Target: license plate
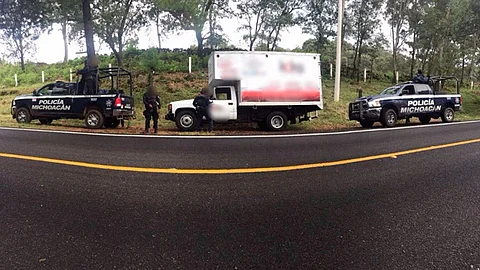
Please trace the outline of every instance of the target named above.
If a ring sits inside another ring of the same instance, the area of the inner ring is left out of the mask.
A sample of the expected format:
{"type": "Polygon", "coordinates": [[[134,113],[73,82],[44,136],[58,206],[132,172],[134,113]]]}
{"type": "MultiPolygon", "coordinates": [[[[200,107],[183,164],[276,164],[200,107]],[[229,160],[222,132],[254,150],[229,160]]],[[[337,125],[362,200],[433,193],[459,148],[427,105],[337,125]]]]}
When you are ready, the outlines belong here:
{"type": "Polygon", "coordinates": [[[127,109],[131,109],[131,104],[126,104],[125,107],[127,109]]]}

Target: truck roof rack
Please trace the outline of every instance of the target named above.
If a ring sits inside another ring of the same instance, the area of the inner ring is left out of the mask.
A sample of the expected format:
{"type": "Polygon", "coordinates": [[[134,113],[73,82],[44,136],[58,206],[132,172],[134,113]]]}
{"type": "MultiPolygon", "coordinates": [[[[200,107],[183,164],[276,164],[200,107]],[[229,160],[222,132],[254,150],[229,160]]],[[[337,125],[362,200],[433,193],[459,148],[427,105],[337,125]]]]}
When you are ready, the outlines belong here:
{"type": "MultiPolygon", "coordinates": [[[[119,83],[120,77],[128,76],[128,82],[130,90],[130,96],[134,95],[133,94],[133,83],[132,76],[131,72],[122,67],[109,67],[105,68],[97,68],[95,69],[97,74],[97,81],[103,79],[109,78],[111,82],[111,90],[115,91],[116,90],[118,94],[119,92],[119,83]],[[116,86],[115,84],[116,81],[116,86]]],[[[96,91],[98,92],[98,86],[99,88],[98,84],[97,87],[96,91]]],[[[78,76],[77,78],[77,86],[78,84],[78,76]]]]}

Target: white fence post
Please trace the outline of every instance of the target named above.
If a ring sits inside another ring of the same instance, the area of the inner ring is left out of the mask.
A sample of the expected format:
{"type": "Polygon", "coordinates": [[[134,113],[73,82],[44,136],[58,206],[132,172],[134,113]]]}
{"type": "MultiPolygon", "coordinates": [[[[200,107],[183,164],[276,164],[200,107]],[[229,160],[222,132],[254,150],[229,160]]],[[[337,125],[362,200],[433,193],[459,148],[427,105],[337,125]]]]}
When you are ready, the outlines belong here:
{"type": "Polygon", "coordinates": [[[110,70],[112,67],[112,65],[110,63],[109,66],[110,70]]]}
{"type": "Polygon", "coordinates": [[[14,75],[15,83],[16,88],[18,85],[18,78],[17,74],[14,75]]]}
{"type": "Polygon", "coordinates": [[[396,82],[398,85],[399,81],[399,73],[397,70],[396,75],[396,82]]]}
{"type": "Polygon", "coordinates": [[[73,80],[73,72],[71,67],[70,69],[70,82],[74,81],[73,80]]]}
{"type": "Polygon", "coordinates": [[[333,65],[331,62],[330,67],[330,78],[333,79],[333,65]]]}
{"type": "Polygon", "coordinates": [[[42,73],[42,83],[45,83],[45,74],[43,70],[42,73]]]}
{"type": "Polygon", "coordinates": [[[192,73],[192,59],[193,58],[189,57],[189,73],[192,73]]]}
{"type": "Polygon", "coordinates": [[[367,79],[367,70],[365,67],[364,72],[364,83],[366,83],[367,79]]]}

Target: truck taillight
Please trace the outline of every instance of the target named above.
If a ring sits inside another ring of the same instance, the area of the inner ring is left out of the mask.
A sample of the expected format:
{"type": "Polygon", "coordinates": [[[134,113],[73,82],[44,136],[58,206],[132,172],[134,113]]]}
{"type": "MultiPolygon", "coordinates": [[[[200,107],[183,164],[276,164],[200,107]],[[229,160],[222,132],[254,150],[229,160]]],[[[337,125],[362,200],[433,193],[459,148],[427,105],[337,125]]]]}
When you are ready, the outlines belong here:
{"type": "Polygon", "coordinates": [[[169,104],[168,106],[168,110],[171,111],[172,109],[172,104],[169,104]]]}
{"type": "Polygon", "coordinates": [[[117,97],[115,101],[115,107],[121,107],[122,103],[122,101],[120,97],[117,97]]]}
{"type": "Polygon", "coordinates": [[[462,106],[463,102],[463,97],[460,97],[460,103],[462,106]]]}

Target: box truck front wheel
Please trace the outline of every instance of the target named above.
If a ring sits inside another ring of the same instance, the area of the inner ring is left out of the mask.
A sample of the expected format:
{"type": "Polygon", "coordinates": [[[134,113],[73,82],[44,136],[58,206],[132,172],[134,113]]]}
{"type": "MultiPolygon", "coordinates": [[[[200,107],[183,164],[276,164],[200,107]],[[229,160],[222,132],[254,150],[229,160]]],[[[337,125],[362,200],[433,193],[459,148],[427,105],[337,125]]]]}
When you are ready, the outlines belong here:
{"type": "Polygon", "coordinates": [[[287,118],[285,114],[277,111],[278,112],[272,112],[267,118],[267,125],[270,131],[280,131],[286,128],[287,124],[287,118]]]}
{"type": "Polygon", "coordinates": [[[194,131],[197,127],[198,123],[196,113],[193,111],[187,110],[183,110],[185,111],[180,111],[176,116],[176,124],[177,128],[183,131],[194,131]]]}

